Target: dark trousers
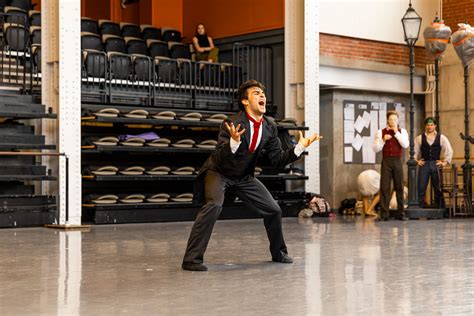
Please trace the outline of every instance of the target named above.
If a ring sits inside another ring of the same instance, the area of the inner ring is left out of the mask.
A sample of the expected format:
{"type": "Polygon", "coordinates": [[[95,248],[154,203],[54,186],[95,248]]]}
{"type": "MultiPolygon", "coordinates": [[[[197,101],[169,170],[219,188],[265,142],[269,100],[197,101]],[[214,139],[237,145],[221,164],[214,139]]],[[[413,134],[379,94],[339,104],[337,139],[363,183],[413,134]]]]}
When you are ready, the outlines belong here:
{"type": "Polygon", "coordinates": [[[403,183],[403,172],[402,161],[400,157],[383,157],[382,161],[381,170],[380,196],[381,216],[385,217],[389,215],[389,205],[391,197],[391,182],[393,178],[394,189],[396,193],[398,215],[404,214],[403,183]]]}
{"type": "Polygon", "coordinates": [[[443,199],[440,187],[439,171],[439,167],[436,165],[436,161],[425,161],[425,164],[418,169],[418,201],[421,207],[423,205],[424,199],[429,179],[431,178],[431,185],[433,189],[435,197],[435,205],[439,207],[444,207],[444,199],[443,199]]]}
{"type": "Polygon", "coordinates": [[[229,179],[217,172],[209,170],[205,176],[204,182],[205,186],[205,203],[199,212],[197,216],[191,231],[183,261],[189,263],[202,263],[204,254],[211,236],[214,225],[221,212],[226,190],[231,189],[235,190],[236,195],[250,208],[263,216],[265,226],[270,244],[270,251],[273,259],[277,260],[281,259],[282,255],[287,253],[287,249],[284,240],[282,230],[282,220],[280,207],[263,184],[258,180],[250,176],[238,181],[229,179]]]}

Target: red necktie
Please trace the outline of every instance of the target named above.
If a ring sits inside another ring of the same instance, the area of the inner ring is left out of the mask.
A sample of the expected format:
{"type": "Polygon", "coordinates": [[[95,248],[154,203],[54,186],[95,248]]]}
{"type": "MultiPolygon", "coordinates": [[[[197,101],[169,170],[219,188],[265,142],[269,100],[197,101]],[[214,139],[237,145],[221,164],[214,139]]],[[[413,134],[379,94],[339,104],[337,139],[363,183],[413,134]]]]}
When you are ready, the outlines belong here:
{"type": "Polygon", "coordinates": [[[254,119],[248,114],[247,115],[248,119],[253,123],[254,128],[254,132],[252,138],[252,140],[249,148],[249,152],[252,153],[255,151],[257,143],[259,132],[259,131],[263,118],[259,121],[257,121],[254,119]]]}

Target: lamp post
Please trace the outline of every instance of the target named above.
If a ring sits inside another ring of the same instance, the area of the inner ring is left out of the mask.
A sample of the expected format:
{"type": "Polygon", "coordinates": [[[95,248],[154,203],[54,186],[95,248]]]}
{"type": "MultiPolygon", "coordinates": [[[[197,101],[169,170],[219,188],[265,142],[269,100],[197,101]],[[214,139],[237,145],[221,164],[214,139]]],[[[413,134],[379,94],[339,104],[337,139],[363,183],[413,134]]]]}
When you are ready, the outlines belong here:
{"type": "Polygon", "coordinates": [[[416,175],[417,163],[414,156],[414,102],[413,79],[415,66],[414,55],[414,48],[419,36],[422,18],[420,17],[412,7],[411,0],[410,1],[409,6],[402,19],[401,19],[403,27],[405,41],[409,49],[410,88],[410,144],[410,148],[409,153],[410,157],[407,163],[408,167],[408,189],[409,193],[408,198],[408,208],[418,208],[416,180],[416,175]]]}

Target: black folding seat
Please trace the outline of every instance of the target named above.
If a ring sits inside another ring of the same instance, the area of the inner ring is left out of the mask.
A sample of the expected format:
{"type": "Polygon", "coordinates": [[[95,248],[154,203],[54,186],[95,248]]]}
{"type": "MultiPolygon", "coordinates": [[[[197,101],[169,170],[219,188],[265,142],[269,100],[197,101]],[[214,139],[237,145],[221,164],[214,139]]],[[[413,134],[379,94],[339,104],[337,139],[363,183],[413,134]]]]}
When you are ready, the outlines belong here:
{"type": "Polygon", "coordinates": [[[16,51],[26,51],[29,43],[29,31],[22,25],[18,24],[4,23],[3,28],[4,36],[9,49],[16,51]]]}
{"type": "Polygon", "coordinates": [[[154,57],[155,69],[155,73],[156,77],[155,79],[157,83],[175,83],[177,78],[177,61],[171,59],[167,57],[154,57]]]}
{"type": "Polygon", "coordinates": [[[81,32],[81,48],[84,50],[89,50],[102,51],[103,49],[102,42],[100,36],[96,34],[88,32],[81,32]]]}
{"type": "Polygon", "coordinates": [[[124,38],[127,37],[131,37],[143,39],[143,35],[139,26],[135,24],[129,23],[120,23],[121,31],[122,31],[122,35],[124,38]]]}
{"type": "Polygon", "coordinates": [[[9,5],[10,0],[0,0],[0,11],[3,11],[5,7],[9,5]]]}
{"type": "Polygon", "coordinates": [[[104,50],[107,52],[117,52],[125,54],[127,53],[127,48],[125,40],[122,37],[113,35],[103,35],[102,37],[102,41],[104,46],[104,50]]]}
{"type": "Polygon", "coordinates": [[[33,26],[41,26],[41,15],[40,11],[32,10],[29,11],[29,15],[30,25],[33,26]]]}
{"type": "Polygon", "coordinates": [[[81,32],[87,32],[97,34],[98,34],[99,36],[100,32],[99,26],[97,21],[86,17],[82,17],[81,20],[81,32]]]}
{"type": "Polygon", "coordinates": [[[131,59],[127,52],[127,47],[125,41],[122,37],[111,35],[103,35],[102,37],[104,48],[107,53],[108,58],[110,67],[109,69],[112,79],[128,79],[130,75],[131,65],[131,59]]]}
{"type": "Polygon", "coordinates": [[[102,42],[100,36],[94,33],[82,32],[81,35],[81,47],[83,51],[83,57],[82,61],[84,67],[85,75],[89,77],[105,78],[106,62],[106,56],[103,51],[102,42]]]}
{"type": "Polygon", "coordinates": [[[32,47],[32,51],[33,61],[34,65],[37,70],[38,73],[41,73],[41,45],[39,44],[33,44],[32,47]]]}
{"type": "Polygon", "coordinates": [[[41,27],[39,26],[31,26],[30,29],[30,33],[31,43],[34,44],[41,44],[41,27]]]}
{"type": "Polygon", "coordinates": [[[4,8],[4,12],[6,13],[5,21],[8,23],[13,23],[20,24],[25,26],[29,26],[28,12],[20,8],[9,6],[8,6],[4,8]]]}
{"type": "Polygon", "coordinates": [[[139,38],[129,37],[125,37],[124,39],[126,43],[127,47],[127,50],[128,54],[132,54],[147,55],[147,47],[145,41],[139,38]]]}
{"type": "Polygon", "coordinates": [[[109,35],[122,36],[120,26],[119,24],[109,20],[105,20],[101,19],[103,20],[99,20],[99,26],[101,35],[109,35]]]}
{"type": "Polygon", "coordinates": [[[32,10],[34,6],[31,0],[11,0],[10,5],[11,6],[19,8],[26,11],[32,10]]]}
{"type": "Polygon", "coordinates": [[[168,57],[169,55],[168,43],[162,41],[149,39],[148,41],[147,39],[147,44],[149,52],[149,55],[153,58],[157,57],[158,56],[164,57],[168,57]]]}
{"type": "Polygon", "coordinates": [[[10,3],[10,4],[12,7],[16,7],[26,11],[29,11],[33,9],[35,5],[31,3],[31,0],[11,0],[10,3]]]}
{"type": "Polygon", "coordinates": [[[143,39],[146,40],[161,40],[161,30],[151,25],[141,25],[140,27],[143,35],[143,39]]]}
{"type": "Polygon", "coordinates": [[[189,49],[189,47],[185,44],[177,42],[168,42],[169,54],[170,57],[174,59],[179,59],[177,58],[184,59],[190,59],[191,57],[189,49]]]}
{"type": "Polygon", "coordinates": [[[135,75],[138,80],[147,81],[151,81],[151,69],[152,65],[150,57],[147,56],[147,49],[145,41],[141,39],[137,38],[130,37],[126,37],[125,40],[127,47],[127,52],[131,55],[132,63],[132,67],[135,75]]]}
{"type": "Polygon", "coordinates": [[[181,42],[182,38],[181,36],[181,32],[172,28],[162,28],[161,31],[162,36],[161,40],[165,41],[166,42],[181,42]]]}

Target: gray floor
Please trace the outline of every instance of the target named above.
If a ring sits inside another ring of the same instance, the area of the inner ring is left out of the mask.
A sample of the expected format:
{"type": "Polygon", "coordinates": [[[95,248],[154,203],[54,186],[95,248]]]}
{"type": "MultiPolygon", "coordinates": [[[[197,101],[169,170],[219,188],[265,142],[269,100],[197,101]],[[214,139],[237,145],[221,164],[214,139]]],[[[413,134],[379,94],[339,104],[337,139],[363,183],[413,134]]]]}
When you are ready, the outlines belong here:
{"type": "Polygon", "coordinates": [[[296,259],[292,266],[269,262],[268,245],[261,220],[218,221],[205,259],[210,271],[204,273],[181,271],[180,264],[191,223],[169,223],[111,226],[94,226],[90,232],[62,232],[45,229],[16,229],[0,230],[0,315],[284,315],[465,315],[474,313],[474,219],[375,223],[361,219],[332,220],[322,219],[299,222],[297,218],[287,218],[283,223],[290,254],[296,259]]]}

